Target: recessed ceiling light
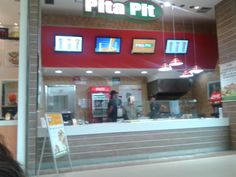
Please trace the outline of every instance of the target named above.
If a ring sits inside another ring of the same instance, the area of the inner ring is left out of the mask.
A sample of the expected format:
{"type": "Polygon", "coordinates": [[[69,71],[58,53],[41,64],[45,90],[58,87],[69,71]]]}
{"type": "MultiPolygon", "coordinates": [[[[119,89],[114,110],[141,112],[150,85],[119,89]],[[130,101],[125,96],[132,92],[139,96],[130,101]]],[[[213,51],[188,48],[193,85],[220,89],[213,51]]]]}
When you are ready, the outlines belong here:
{"type": "Polygon", "coordinates": [[[164,6],[166,7],[170,7],[171,5],[171,3],[167,1],[168,2],[164,2],[164,6]]]}
{"type": "Polygon", "coordinates": [[[0,26],[2,24],[0,21],[0,26]]]}
{"type": "Polygon", "coordinates": [[[14,23],[14,26],[18,26],[18,23],[14,23]]]}
{"type": "Polygon", "coordinates": [[[141,74],[147,74],[149,72],[146,71],[142,71],[141,74]]]}
{"type": "Polygon", "coordinates": [[[200,8],[200,6],[194,6],[194,10],[195,8],[196,10],[200,8]]]}
{"type": "Polygon", "coordinates": [[[86,73],[88,74],[92,74],[94,72],[90,70],[87,70],[86,73]]]}
{"type": "Polygon", "coordinates": [[[54,72],[58,74],[60,74],[64,72],[61,70],[55,70],[54,72]]]}
{"type": "Polygon", "coordinates": [[[120,74],[122,72],[118,71],[113,72],[116,74],[120,74]]]}

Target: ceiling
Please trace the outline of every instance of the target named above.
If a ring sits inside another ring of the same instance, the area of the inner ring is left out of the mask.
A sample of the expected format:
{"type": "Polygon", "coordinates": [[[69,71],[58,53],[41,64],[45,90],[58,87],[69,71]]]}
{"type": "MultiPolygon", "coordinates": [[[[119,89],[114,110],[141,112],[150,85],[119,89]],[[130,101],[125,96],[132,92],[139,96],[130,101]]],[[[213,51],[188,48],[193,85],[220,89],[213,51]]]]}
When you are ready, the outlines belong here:
{"type": "Polygon", "coordinates": [[[20,14],[19,13],[20,9],[20,5],[19,0],[1,0],[0,11],[0,21],[2,24],[0,26],[13,26],[15,22],[19,24],[19,18],[20,14]]]}
{"type": "MultiPolygon", "coordinates": [[[[131,69],[113,68],[104,68],[100,69],[96,68],[72,68],[74,69],[68,68],[44,68],[43,72],[45,76],[46,75],[50,75],[50,76],[54,75],[61,76],[59,75],[68,76],[92,76],[105,77],[110,76],[114,77],[115,76],[126,76],[130,77],[139,76],[146,76],[155,75],[158,73],[157,69],[131,69]],[[58,70],[58,69],[64,72],[60,74],[56,74],[55,71],[58,70]],[[92,74],[88,74],[85,72],[89,70],[94,72],[92,74]],[[141,71],[147,71],[147,74],[141,74],[141,71]],[[121,73],[119,74],[115,74],[114,71],[120,71],[121,73]]],[[[166,72],[162,73],[165,74],[166,72]]]]}
{"type": "MultiPolygon", "coordinates": [[[[82,76],[86,77],[93,76],[108,78],[115,77],[145,77],[150,81],[155,80],[158,78],[166,79],[177,78],[182,74],[183,70],[174,70],[166,72],[161,72],[156,69],[144,69],[146,68],[140,69],[132,69],[112,68],[85,68],[72,68],[74,69],[68,68],[43,68],[43,75],[46,76],[71,76],[82,76]],[[55,73],[56,70],[60,70],[64,73],[57,74],[59,73],[55,73]],[[89,70],[94,72],[92,74],[88,74],[85,72],[89,70]],[[114,71],[119,71],[122,73],[118,74],[115,74],[114,71]],[[147,73],[142,75],[141,71],[147,71],[147,73]]],[[[212,70],[203,70],[206,72],[212,70]]]]}

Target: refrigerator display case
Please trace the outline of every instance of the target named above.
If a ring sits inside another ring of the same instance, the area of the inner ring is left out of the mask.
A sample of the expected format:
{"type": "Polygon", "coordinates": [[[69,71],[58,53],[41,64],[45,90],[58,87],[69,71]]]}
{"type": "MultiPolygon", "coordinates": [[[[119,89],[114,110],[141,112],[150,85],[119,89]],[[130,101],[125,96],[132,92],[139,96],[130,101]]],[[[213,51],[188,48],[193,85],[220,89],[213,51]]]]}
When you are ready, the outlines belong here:
{"type": "Polygon", "coordinates": [[[90,87],[90,91],[89,95],[90,99],[90,111],[89,122],[91,123],[102,122],[106,119],[107,115],[108,104],[109,100],[111,87],[109,86],[96,86],[94,87],[90,87]]]}

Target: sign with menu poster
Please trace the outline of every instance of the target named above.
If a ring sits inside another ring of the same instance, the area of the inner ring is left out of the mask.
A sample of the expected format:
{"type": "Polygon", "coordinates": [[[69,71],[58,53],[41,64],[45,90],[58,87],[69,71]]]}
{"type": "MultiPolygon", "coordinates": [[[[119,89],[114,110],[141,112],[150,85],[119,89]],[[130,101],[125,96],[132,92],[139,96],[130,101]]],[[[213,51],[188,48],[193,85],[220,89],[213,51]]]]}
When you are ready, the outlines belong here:
{"type": "Polygon", "coordinates": [[[98,53],[118,53],[120,52],[121,44],[121,38],[117,37],[96,37],[96,45],[95,52],[98,53]]]}
{"type": "Polygon", "coordinates": [[[167,54],[186,54],[187,52],[188,46],[188,42],[190,41],[186,40],[180,40],[172,39],[174,40],[168,39],[166,43],[166,47],[165,52],[167,54]]]}
{"type": "Polygon", "coordinates": [[[150,54],[155,52],[155,48],[156,40],[154,39],[133,39],[133,43],[131,53],[150,53],[150,54]]]}
{"type": "Polygon", "coordinates": [[[46,116],[46,121],[47,123],[50,140],[53,154],[54,158],[57,158],[65,155],[69,153],[69,148],[67,140],[67,136],[65,135],[63,119],[62,120],[62,115],[59,113],[47,113],[46,116]]]}
{"type": "Polygon", "coordinates": [[[221,85],[222,101],[236,101],[236,61],[233,61],[228,63],[222,64],[220,66],[220,71],[221,85]]]}
{"type": "Polygon", "coordinates": [[[54,47],[54,51],[61,52],[82,52],[82,50],[83,38],[81,36],[65,35],[55,35],[54,47]]]}

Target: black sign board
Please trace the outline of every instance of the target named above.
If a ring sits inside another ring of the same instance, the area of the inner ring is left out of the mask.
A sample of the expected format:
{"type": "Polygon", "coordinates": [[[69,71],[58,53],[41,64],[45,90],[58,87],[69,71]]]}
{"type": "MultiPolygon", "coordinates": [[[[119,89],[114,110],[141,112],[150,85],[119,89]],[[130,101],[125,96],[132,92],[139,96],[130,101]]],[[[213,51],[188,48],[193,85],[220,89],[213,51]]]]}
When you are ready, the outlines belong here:
{"type": "Polygon", "coordinates": [[[0,28],[0,38],[7,38],[8,36],[8,28],[0,28]]]}

